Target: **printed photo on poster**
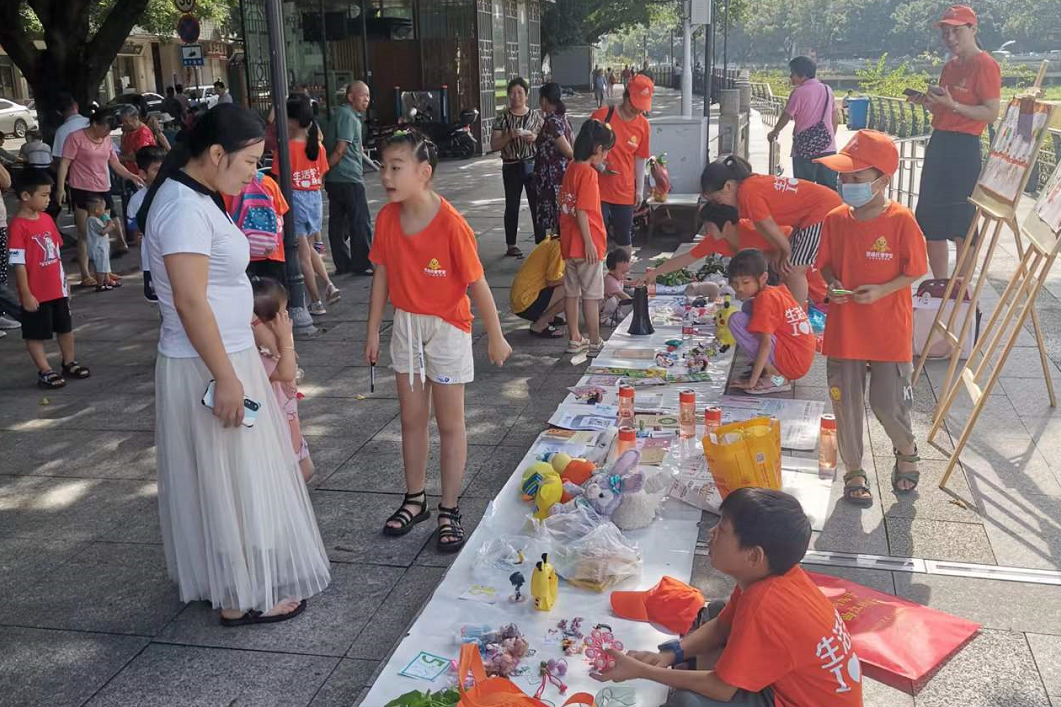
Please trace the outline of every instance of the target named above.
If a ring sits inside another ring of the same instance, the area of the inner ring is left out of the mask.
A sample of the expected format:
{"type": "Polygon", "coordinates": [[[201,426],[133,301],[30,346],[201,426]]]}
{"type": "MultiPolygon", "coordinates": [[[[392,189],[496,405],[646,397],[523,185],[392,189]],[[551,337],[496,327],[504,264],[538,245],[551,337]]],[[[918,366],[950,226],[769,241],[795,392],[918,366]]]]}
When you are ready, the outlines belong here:
{"type": "Polygon", "coordinates": [[[1032,100],[1013,99],[1007,107],[978,182],[983,189],[1010,204],[1016,203],[1027,174],[1035,160],[1037,150],[1050,123],[1053,105],[1032,100]]]}

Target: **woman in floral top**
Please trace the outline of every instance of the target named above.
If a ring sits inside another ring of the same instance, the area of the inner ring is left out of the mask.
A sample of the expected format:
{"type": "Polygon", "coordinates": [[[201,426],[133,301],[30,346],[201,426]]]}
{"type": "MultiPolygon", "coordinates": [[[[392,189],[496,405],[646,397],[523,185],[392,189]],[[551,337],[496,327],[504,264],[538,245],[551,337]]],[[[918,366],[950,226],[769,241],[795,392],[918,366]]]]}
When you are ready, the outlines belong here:
{"type": "Polygon", "coordinates": [[[544,123],[538,135],[534,173],[537,198],[536,202],[535,237],[536,244],[542,242],[548,234],[558,233],[558,213],[557,198],[569,160],[573,157],[572,145],[573,139],[572,131],[566,115],[566,108],[561,98],[561,89],[558,83],[546,83],[539,89],[540,105],[544,118],[544,123]]]}

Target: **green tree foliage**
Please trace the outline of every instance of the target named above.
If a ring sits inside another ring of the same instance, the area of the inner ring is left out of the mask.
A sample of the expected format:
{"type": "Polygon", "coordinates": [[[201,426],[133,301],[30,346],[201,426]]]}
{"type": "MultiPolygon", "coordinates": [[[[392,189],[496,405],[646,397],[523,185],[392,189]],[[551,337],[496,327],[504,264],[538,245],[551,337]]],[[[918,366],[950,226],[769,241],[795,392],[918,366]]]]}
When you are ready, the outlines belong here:
{"type": "Polygon", "coordinates": [[[869,61],[865,68],[856,71],[859,81],[859,87],[862,92],[874,95],[900,97],[905,89],[911,89],[924,92],[932,79],[927,72],[912,69],[907,61],[903,61],[897,66],[889,67],[888,62],[888,56],[886,52],[878,61],[869,61]]]}
{"type": "Polygon", "coordinates": [[[604,36],[637,26],[653,26],[653,14],[657,9],[673,8],[678,4],[673,0],[556,0],[556,2],[543,3],[541,25],[542,54],[550,54],[557,48],[579,45],[596,45],[604,36]]]}

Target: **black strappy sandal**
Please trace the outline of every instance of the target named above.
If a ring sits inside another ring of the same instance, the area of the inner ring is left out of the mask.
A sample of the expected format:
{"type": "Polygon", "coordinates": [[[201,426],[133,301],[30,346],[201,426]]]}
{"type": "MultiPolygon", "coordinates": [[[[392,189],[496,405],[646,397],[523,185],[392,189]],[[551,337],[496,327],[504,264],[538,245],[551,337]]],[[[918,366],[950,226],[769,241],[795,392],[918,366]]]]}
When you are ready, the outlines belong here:
{"type": "Polygon", "coordinates": [[[66,378],[84,379],[90,377],[90,370],[81,365],[78,361],[75,360],[68,363],[62,363],[62,370],[66,378]]]}
{"type": "Polygon", "coordinates": [[[449,520],[447,524],[438,526],[437,548],[440,553],[453,553],[459,551],[465,543],[465,532],[460,523],[461,517],[458,505],[451,508],[444,507],[440,504],[438,508],[438,520],[449,520]]]}
{"type": "Polygon", "coordinates": [[[909,455],[901,454],[897,449],[893,448],[893,453],[895,457],[896,461],[893,467],[891,481],[894,492],[898,494],[908,494],[917,489],[920,478],[920,471],[916,470],[903,472],[899,470],[898,466],[900,462],[911,463],[916,463],[922,461],[915,445],[915,450],[913,454],[909,455]],[[911,482],[913,485],[909,488],[903,489],[898,486],[901,481],[911,482]]]}
{"type": "Polygon", "coordinates": [[[430,518],[431,513],[427,506],[426,491],[422,491],[414,494],[406,493],[401,507],[388,518],[383,528],[383,534],[389,536],[402,536],[408,533],[417,524],[430,518]],[[420,509],[415,515],[405,508],[405,506],[413,506],[420,509]],[[401,524],[396,527],[387,524],[395,521],[401,524]]]}
{"type": "Polygon", "coordinates": [[[872,493],[867,483],[868,479],[866,473],[862,470],[854,470],[846,473],[843,477],[844,484],[843,493],[844,500],[858,507],[865,508],[873,507],[873,498],[872,493]]]}
{"type": "Polygon", "coordinates": [[[66,386],[66,381],[57,373],[51,369],[47,371],[38,373],[37,386],[46,389],[57,389],[66,386]]]}

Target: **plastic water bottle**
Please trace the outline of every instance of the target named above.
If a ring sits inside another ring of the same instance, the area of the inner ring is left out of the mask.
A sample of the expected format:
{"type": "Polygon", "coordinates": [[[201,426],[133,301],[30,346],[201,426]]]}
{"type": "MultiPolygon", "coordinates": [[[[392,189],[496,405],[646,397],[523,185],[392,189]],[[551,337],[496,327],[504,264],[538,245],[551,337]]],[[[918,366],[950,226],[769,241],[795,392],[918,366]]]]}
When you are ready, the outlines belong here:
{"type": "Polygon", "coordinates": [[[679,397],[679,434],[681,439],[685,440],[693,438],[696,433],[696,414],[695,410],[696,402],[695,390],[685,389],[680,392],[679,397]]]}
{"type": "Polygon", "coordinates": [[[722,423],[722,407],[712,406],[705,409],[704,420],[705,431],[704,436],[706,437],[713,433],[722,423]]]}
{"type": "Polygon", "coordinates": [[[690,307],[686,305],[683,317],[682,328],[681,330],[683,342],[688,342],[693,338],[695,330],[694,323],[694,318],[690,307]]]}
{"type": "Polygon", "coordinates": [[[635,390],[633,386],[626,384],[619,385],[618,425],[621,427],[626,426],[633,426],[635,414],[634,406],[635,396],[635,390]]]}
{"type": "Polygon", "coordinates": [[[837,430],[835,416],[830,414],[821,415],[820,424],[819,449],[819,473],[822,478],[834,478],[837,462],[837,430]]]}

